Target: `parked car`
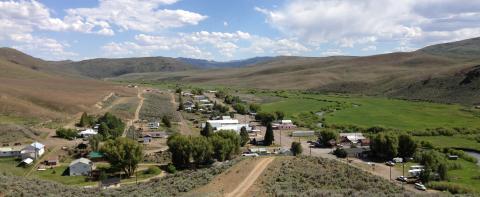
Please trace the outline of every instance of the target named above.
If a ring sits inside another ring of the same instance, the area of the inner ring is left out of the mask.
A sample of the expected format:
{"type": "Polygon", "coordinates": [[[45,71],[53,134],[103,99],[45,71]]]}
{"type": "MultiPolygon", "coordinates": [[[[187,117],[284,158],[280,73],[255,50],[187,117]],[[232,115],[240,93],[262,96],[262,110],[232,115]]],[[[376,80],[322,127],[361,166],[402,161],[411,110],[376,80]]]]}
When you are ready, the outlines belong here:
{"type": "Polygon", "coordinates": [[[400,176],[395,179],[402,182],[407,182],[408,180],[409,179],[403,176],[400,176]]]}
{"type": "Polygon", "coordinates": [[[425,186],[423,184],[419,183],[415,183],[415,188],[419,190],[426,191],[427,190],[425,186]]]}
{"type": "Polygon", "coordinates": [[[249,157],[256,157],[260,156],[256,153],[245,153],[243,154],[242,155],[242,156],[249,157]]]}
{"type": "Polygon", "coordinates": [[[388,166],[395,166],[395,163],[391,161],[387,161],[385,164],[388,166]]]}

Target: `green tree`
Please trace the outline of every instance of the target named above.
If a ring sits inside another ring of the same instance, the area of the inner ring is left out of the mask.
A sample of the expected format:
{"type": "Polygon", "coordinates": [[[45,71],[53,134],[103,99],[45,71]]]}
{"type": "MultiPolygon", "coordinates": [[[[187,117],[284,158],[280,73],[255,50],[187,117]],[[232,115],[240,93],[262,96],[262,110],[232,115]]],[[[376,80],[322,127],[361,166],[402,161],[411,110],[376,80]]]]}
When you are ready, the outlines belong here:
{"type": "Polygon", "coordinates": [[[162,118],[162,122],[166,127],[171,128],[172,125],[171,124],[170,118],[168,116],[164,115],[162,118]]]}
{"type": "Polygon", "coordinates": [[[92,125],[92,120],[90,116],[85,112],[84,112],[81,117],[80,120],[81,121],[77,124],[81,127],[88,127],[92,125]]]}
{"type": "Polygon", "coordinates": [[[342,148],[336,148],[333,153],[333,154],[339,158],[346,158],[347,156],[347,152],[342,148]]]}
{"type": "Polygon", "coordinates": [[[213,128],[209,122],[207,122],[204,127],[201,131],[201,135],[206,137],[210,137],[213,133],[213,128]]]}
{"type": "Polygon", "coordinates": [[[192,144],[190,139],[182,135],[176,134],[171,136],[167,139],[167,144],[169,148],[168,150],[172,155],[172,163],[178,168],[182,168],[187,167],[190,162],[192,150],[192,144]]]}
{"type": "Polygon", "coordinates": [[[267,125],[266,132],[264,138],[264,144],[267,146],[269,146],[273,144],[274,139],[274,135],[272,125],[273,124],[269,123],[267,125]]]}
{"type": "Polygon", "coordinates": [[[300,155],[303,151],[302,147],[300,142],[292,142],[291,147],[290,149],[293,155],[295,156],[300,155]]]}
{"type": "Polygon", "coordinates": [[[122,170],[125,174],[128,177],[132,176],[137,168],[138,167],[138,163],[142,161],[143,157],[143,149],[141,145],[137,142],[133,140],[126,138],[119,137],[114,140],[109,140],[102,146],[101,150],[105,155],[106,160],[109,162],[112,168],[118,170],[122,170]]]}
{"type": "Polygon", "coordinates": [[[56,130],[56,136],[62,138],[70,140],[72,140],[78,136],[77,132],[73,129],[60,128],[56,130]]]}
{"type": "Polygon", "coordinates": [[[260,112],[256,114],[255,117],[256,120],[261,122],[263,125],[267,125],[269,123],[274,122],[272,121],[276,120],[276,116],[274,114],[266,112],[260,112]]]}
{"type": "Polygon", "coordinates": [[[245,127],[242,127],[240,131],[241,142],[241,146],[245,146],[249,141],[250,140],[249,135],[245,127]]]}
{"type": "Polygon", "coordinates": [[[234,103],[232,107],[238,112],[236,113],[238,113],[243,115],[247,113],[247,107],[243,104],[239,103],[235,103],[235,105],[234,103]]]}
{"type": "Polygon", "coordinates": [[[256,112],[255,113],[260,111],[261,110],[261,106],[260,105],[255,103],[251,103],[249,106],[249,110],[252,112],[256,112]]]}
{"type": "Polygon", "coordinates": [[[283,120],[285,117],[285,115],[283,111],[275,111],[275,115],[277,120],[283,120]]]}
{"type": "Polygon", "coordinates": [[[110,133],[109,129],[110,130],[108,126],[105,122],[101,122],[103,123],[100,123],[100,125],[98,129],[98,134],[99,134],[104,138],[102,139],[106,139],[110,137],[110,133]]]}
{"type": "Polygon", "coordinates": [[[183,93],[182,92],[182,88],[178,87],[179,88],[176,88],[175,92],[179,94],[183,93]]]}
{"type": "Polygon", "coordinates": [[[98,151],[100,148],[101,136],[97,135],[93,135],[95,136],[92,136],[88,139],[89,141],[90,146],[93,151],[98,151]]]}
{"type": "Polygon", "coordinates": [[[100,126],[102,126],[102,123],[104,123],[107,127],[108,132],[103,131],[105,132],[103,133],[108,133],[108,135],[104,135],[105,138],[111,138],[113,139],[122,135],[125,129],[125,125],[126,126],[121,119],[108,112],[103,116],[99,118],[98,123],[101,124],[100,126]]]}
{"type": "Polygon", "coordinates": [[[437,172],[439,176],[440,180],[447,180],[448,176],[448,168],[445,162],[441,163],[440,163],[437,168],[437,172]]]}
{"type": "Polygon", "coordinates": [[[184,110],[183,98],[181,94],[179,94],[179,104],[178,111],[184,110]]]}
{"type": "Polygon", "coordinates": [[[202,136],[198,136],[200,137],[194,137],[190,140],[192,140],[192,156],[193,160],[197,166],[202,164],[206,164],[211,162],[213,153],[213,147],[206,137],[202,136]]]}
{"type": "Polygon", "coordinates": [[[409,135],[405,134],[402,134],[398,136],[398,155],[403,158],[408,158],[412,157],[415,152],[417,148],[417,145],[413,138],[409,135]]]}
{"type": "Polygon", "coordinates": [[[391,134],[378,133],[380,134],[375,135],[372,140],[370,145],[372,153],[377,157],[383,159],[388,160],[393,158],[397,156],[398,150],[398,138],[391,134]]]}
{"type": "Polygon", "coordinates": [[[329,129],[325,129],[320,132],[320,142],[325,146],[330,146],[329,141],[332,140],[337,140],[338,136],[338,134],[335,130],[329,129]]]}

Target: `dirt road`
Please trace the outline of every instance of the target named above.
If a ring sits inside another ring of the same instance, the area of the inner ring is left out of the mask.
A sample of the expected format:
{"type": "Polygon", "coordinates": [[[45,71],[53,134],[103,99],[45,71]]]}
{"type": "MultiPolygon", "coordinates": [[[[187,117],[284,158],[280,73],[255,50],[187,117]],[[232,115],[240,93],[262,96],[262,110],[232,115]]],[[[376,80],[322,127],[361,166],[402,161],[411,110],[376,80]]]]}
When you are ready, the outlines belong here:
{"type": "Polygon", "coordinates": [[[275,158],[273,157],[270,157],[266,158],[262,158],[262,161],[260,161],[245,179],[231,192],[226,194],[225,196],[228,197],[234,197],[243,196],[248,190],[255,182],[262,173],[275,158]]]}
{"type": "Polygon", "coordinates": [[[140,111],[143,105],[144,101],[143,92],[144,90],[142,88],[138,88],[138,91],[137,96],[139,100],[139,102],[134,115],[133,119],[132,119],[128,121],[127,122],[124,132],[123,131],[122,137],[126,137],[127,132],[130,127],[133,126],[135,121],[139,120],[140,111]]]}
{"type": "MultiPolygon", "coordinates": [[[[179,121],[178,123],[179,127],[179,132],[184,135],[198,135],[198,133],[194,133],[192,129],[188,124],[188,123],[180,112],[176,111],[173,113],[178,113],[179,121]]],[[[175,108],[180,104],[176,101],[176,99],[174,93],[170,92],[167,93],[170,95],[170,101],[175,108]]]]}

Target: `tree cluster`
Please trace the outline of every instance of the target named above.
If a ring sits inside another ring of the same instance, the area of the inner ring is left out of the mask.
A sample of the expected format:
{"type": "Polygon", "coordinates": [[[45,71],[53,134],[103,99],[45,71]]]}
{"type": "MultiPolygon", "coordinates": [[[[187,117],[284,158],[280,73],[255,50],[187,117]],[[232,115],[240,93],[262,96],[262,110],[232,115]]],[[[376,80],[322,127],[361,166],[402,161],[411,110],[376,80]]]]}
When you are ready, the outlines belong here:
{"type": "Polygon", "coordinates": [[[170,119],[171,118],[165,115],[162,117],[162,122],[167,128],[171,128],[172,126],[170,119]]]}
{"type": "Polygon", "coordinates": [[[231,106],[237,111],[237,113],[244,115],[248,113],[248,109],[246,105],[241,103],[236,103],[231,106]]]}
{"type": "Polygon", "coordinates": [[[300,155],[303,151],[302,147],[300,142],[292,142],[291,147],[290,149],[293,155],[295,156],[300,155]]]}
{"type": "Polygon", "coordinates": [[[330,140],[334,140],[336,141],[338,137],[338,132],[336,130],[330,129],[325,129],[320,132],[319,140],[323,145],[324,146],[330,146],[329,142],[330,140]]]}
{"type": "Polygon", "coordinates": [[[404,158],[408,158],[413,156],[417,149],[417,144],[414,140],[410,135],[404,134],[397,135],[390,133],[379,133],[374,135],[370,142],[370,146],[373,156],[381,159],[388,160],[398,156],[404,158]]]}
{"type": "Polygon", "coordinates": [[[104,139],[114,139],[122,135],[126,126],[121,119],[108,112],[98,119],[98,124],[100,124],[98,131],[98,133],[104,137],[104,139]]]}
{"type": "Polygon", "coordinates": [[[133,140],[126,138],[119,137],[114,140],[110,140],[106,141],[104,145],[102,146],[101,150],[105,155],[106,160],[110,163],[112,169],[119,171],[123,171],[126,175],[128,177],[132,176],[137,168],[139,163],[143,160],[143,147],[137,142],[133,140]]]}
{"type": "Polygon", "coordinates": [[[272,125],[271,123],[268,123],[266,128],[266,132],[264,138],[264,145],[269,146],[273,144],[274,140],[274,135],[272,125]]]}
{"type": "Polygon", "coordinates": [[[95,124],[96,120],[95,122],[95,117],[91,115],[89,115],[85,112],[84,112],[81,117],[80,120],[77,124],[77,126],[82,127],[91,127],[95,124]]]}
{"type": "Polygon", "coordinates": [[[196,137],[180,135],[173,135],[168,138],[167,144],[172,155],[172,163],[178,168],[187,168],[192,166],[198,167],[198,166],[212,163],[214,159],[219,161],[230,160],[237,154],[240,152],[240,148],[241,140],[239,135],[232,131],[220,131],[210,135],[209,137],[202,136],[196,137]]]}
{"type": "Polygon", "coordinates": [[[239,96],[226,95],[224,99],[224,102],[231,105],[238,103],[241,103],[242,102],[239,96]]]}
{"type": "Polygon", "coordinates": [[[70,140],[72,140],[78,136],[78,135],[77,131],[73,129],[60,128],[56,130],[56,136],[62,138],[70,140]]]}

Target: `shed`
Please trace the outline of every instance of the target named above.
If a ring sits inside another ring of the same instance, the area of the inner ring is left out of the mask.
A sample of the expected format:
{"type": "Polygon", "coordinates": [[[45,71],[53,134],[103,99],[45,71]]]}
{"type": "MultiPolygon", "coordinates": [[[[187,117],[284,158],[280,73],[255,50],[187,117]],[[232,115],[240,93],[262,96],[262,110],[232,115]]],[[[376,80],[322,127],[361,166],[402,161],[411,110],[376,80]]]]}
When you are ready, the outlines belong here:
{"type": "Polygon", "coordinates": [[[51,157],[47,159],[44,161],[44,163],[45,165],[50,166],[56,166],[59,162],[59,161],[58,157],[51,157]]]}
{"type": "Polygon", "coordinates": [[[84,158],[79,158],[79,159],[72,161],[69,166],[69,172],[70,176],[86,175],[90,175],[91,172],[96,168],[94,164],[91,160],[84,158]]]}
{"type": "Polygon", "coordinates": [[[104,155],[104,154],[98,151],[93,151],[88,154],[88,158],[94,161],[98,161],[103,159],[104,155]]]}
{"type": "Polygon", "coordinates": [[[21,155],[22,159],[30,158],[35,159],[39,158],[40,157],[44,154],[45,150],[44,151],[45,145],[42,144],[38,142],[35,142],[27,146],[21,150],[21,155]]]}
{"type": "Polygon", "coordinates": [[[292,133],[292,137],[305,137],[314,136],[315,134],[315,132],[313,131],[293,131],[292,133]]]}

